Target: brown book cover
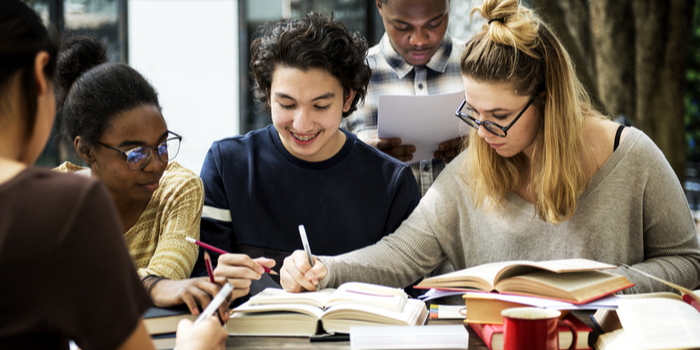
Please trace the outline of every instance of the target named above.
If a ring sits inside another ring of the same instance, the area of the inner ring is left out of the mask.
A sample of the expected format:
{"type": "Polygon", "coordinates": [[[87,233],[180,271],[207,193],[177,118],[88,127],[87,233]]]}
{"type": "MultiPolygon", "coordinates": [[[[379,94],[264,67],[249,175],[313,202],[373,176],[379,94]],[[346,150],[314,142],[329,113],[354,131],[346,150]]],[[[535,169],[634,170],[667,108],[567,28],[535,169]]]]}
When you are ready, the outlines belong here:
{"type": "Polygon", "coordinates": [[[425,279],[415,287],[420,288],[453,289],[474,289],[483,291],[548,298],[579,304],[583,304],[602,297],[630,287],[635,285],[624,276],[601,271],[601,269],[614,269],[616,266],[585,259],[565,259],[536,262],[528,261],[510,261],[485,264],[425,279]]]}

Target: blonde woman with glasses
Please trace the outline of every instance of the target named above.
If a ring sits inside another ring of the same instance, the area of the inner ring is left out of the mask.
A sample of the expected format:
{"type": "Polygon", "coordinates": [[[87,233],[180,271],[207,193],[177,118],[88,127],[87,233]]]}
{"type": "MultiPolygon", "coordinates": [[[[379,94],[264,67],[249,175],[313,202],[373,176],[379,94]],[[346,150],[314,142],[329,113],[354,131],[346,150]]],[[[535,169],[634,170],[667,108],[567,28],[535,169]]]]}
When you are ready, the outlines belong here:
{"type": "MultiPolygon", "coordinates": [[[[570,57],[550,28],[532,11],[515,0],[486,0],[472,11],[488,20],[481,31],[467,43],[461,62],[465,98],[455,113],[471,130],[467,149],[449,164],[408,219],[392,234],[370,247],[340,256],[320,257],[312,269],[303,250],[284,260],[281,277],[283,287],[291,292],[336,286],[345,281],[363,281],[400,287],[424,275],[448,259],[457,270],[496,261],[586,258],[618,265],[625,264],[689,288],[700,285],[700,249],[693,220],[680,183],[661,151],[642,131],[614,123],[593,108],[588,95],[578,80],[570,57]]],[[[661,291],[669,288],[631,270],[620,268],[612,271],[626,276],[637,285],[623,292],[630,293],[661,291]]]]}

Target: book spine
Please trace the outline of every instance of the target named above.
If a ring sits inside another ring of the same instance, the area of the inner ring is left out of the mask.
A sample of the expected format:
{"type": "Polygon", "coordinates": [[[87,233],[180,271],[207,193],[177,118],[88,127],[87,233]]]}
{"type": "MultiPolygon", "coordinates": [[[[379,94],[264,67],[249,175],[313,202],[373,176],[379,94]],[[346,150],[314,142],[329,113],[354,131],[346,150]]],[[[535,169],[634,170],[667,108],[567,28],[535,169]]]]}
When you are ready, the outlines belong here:
{"type": "Polygon", "coordinates": [[[467,323],[472,328],[479,338],[481,338],[484,343],[488,348],[489,350],[493,350],[491,343],[493,333],[493,329],[487,325],[482,324],[467,323]]]}

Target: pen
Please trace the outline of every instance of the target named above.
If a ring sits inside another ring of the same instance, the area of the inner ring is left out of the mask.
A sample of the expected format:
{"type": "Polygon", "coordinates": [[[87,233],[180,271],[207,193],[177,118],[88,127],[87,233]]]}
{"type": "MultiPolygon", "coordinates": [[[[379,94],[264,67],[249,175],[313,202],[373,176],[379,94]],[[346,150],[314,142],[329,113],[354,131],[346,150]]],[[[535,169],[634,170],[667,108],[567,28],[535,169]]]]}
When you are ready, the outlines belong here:
{"type": "Polygon", "coordinates": [[[233,286],[227,282],[209,304],[195,321],[193,326],[197,326],[199,324],[208,317],[212,315],[226,298],[229,293],[233,290],[233,286]]]}
{"type": "MultiPolygon", "coordinates": [[[[186,241],[193,243],[211,251],[220,254],[232,254],[228,252],[221,249],[200,241],[194,239],[190,237],[186,237],[186,241]]],[[[265,272],[266,272],[272,275],[278,275],[278,273],[271,269],[261,265],[264,268],[265,272]]]]}
{"type": "Polygon", "coordinates": [[[308,257],[310,266],[313,268],[314,264],[309,244],[304,225],[299,225],[299,227],[298,227],[302,242],[304,250],[305,250],[308,257]]]}
{"type": "MultiPolygon", "coordinates": [[[[215,282],[212,269],[211,262],[209,254],[205,250],[204,254],[204,258],[205,264],[207,271],[208,276],[211,283],[215,283],[215,282]]],[[[216,313],[216,314],[219,320],[222,325],[225,325],[225,322],[224,322],[218,309],[217,308],[216,313]]]]}

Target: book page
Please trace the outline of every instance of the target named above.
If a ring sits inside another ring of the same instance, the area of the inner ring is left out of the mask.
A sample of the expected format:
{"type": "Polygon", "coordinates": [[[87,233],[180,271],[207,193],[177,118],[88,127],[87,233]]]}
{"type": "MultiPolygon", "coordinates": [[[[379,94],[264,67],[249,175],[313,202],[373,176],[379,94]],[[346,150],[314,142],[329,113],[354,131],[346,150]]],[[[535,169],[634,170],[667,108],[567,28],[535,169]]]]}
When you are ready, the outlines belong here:
{"type": "Polygon", "coordinates": [[[317,319],[321,318],[324,311],[318,307],[302,304],[279,304],[257,305],[251,304],[250,299],[249,301],[231,310],[231,314],[234,315],[238,313],[256,313],[293,312],[307,315],[317,319]]]}
{"type": "Polygon", "coordinates": [[[366,305],[351,304],[337,305],[327,310],[321,318],[325,330],[335,332],[348,333],[351,326],[390,325],[403,325],[407,326],[418,325],[422,325],[427,317],[428,313],[425,303],[417,299],[408,299],[406,306],[401,312],[387,310],[366,305]]]}
{"type": "Polygon", "coordinates": [[[663,298],[657,299],[621,299],[617,313],[627,338],[636,349],[679,349],[700,347],[700,313],[685,302],[663,298]]]}
{"type": "Polygon", "coordinates": [[[566,259],[531,262],[526,261],[504,269],[494,278],[495,284],[499,281],[513,276],[525,274],[533,271],[533,268],[558,273],[589,271],[604,269],[613,269],[618,266],[608,264],[586,259],[577,258],[575,259],[566,259]]]}
{"type": "Polygon", "coordinates": [[[513,277],[499,282],[496,287],[499,292],[506,293],[523,294],[547,297],[577,303],[583,302],[593,298],[611,294],[632,284],[623,276],[599,271],[590,271],[572,272],[561,274],[552,273],[548,271],[539,271],[525,275],[513,277]]]}
{"type": "Polygon", "coordinates": [[[341,285],[337,289],[326,301],[325,306],[327,308],[342,304],[362,304],[394,311],[402,311],[408,298],[403,289],[358,282],[349,282],[341,285]]]}
{"type": "Polygon", "coordinates": [[[251,297],[247,303],[251,305],[291,304],[301,304],[310,305],[319,308],[323,308],[329,298],[336,290],[332,288],[329,288],[318,291],[298,293],[294,293],[286,292],[282,289],[276,288],[266,288],[261,292],[251,297]]]}
{"type": "Polygon", "coordinates": [[[542,270],[550,271],[556,273],[584,271],[591,271],[595,270],[616,268],[616,266],[586,259],[564,259],[560,260],[541,261],[537,262],[521,260],[490,263],[476,266],[442,275],[425,279],[416,286],[420,287],[441,288],[457,287],[466,288],[473,288],[485,291],[492,291],[496,289],[495,287],[500,281],[514,276],[526,274],[542,270]]]}
{"type": "Polygon", "coordinates": [[[454,287],[473,288],[485,291],[490,291],[494,290],[494,281],[499,272],[510,265],[527,264],[531,262],[526,261],[507,261],[485,264],[453,272],[438,276],[427,278],[417,285],[420,287],[433,287],[437,288],[444,287],[454,287]]]}

